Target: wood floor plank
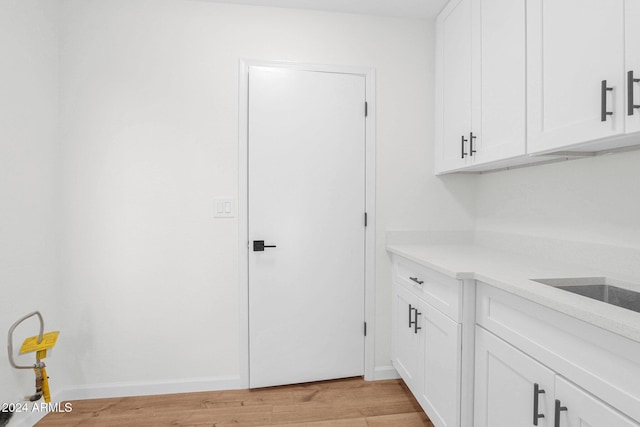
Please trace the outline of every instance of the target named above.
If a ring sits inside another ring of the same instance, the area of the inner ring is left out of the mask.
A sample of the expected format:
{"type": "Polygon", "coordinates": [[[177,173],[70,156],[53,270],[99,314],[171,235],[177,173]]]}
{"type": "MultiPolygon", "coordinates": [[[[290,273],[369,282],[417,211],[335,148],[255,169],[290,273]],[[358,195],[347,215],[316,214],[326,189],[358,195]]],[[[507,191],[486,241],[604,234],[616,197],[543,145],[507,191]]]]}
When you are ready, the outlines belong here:
{"type": "Polygon", "coordinates": [[[399,414],[370,417],[365,419],[368,427],[434,427],[434,426],[425,414],[415,412],[413,413],[399,414]]]}
{"type": "Polygon", "coordinates": [[[142,427],[161,426],[195,427],[254,426],[361,427],[370,426],[433,427],[404,383],[400,380],[366,382],[361,378],[345,379],[287,386],[247,390],[237,390],[77,401],[73,401],[73,413],[49,413],[38,425],[39,427],[74,426],[138,426],[142,427]]]}

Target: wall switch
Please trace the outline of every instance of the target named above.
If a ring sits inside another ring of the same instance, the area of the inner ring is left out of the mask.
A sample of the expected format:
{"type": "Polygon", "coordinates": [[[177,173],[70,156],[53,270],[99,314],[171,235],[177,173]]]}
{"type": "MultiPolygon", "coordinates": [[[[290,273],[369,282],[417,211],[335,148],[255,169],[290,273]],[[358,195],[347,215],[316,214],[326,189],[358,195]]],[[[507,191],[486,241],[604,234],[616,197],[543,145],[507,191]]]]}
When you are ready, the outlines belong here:
{"type": "Polygon", "coordinates": [[[215,198],[214,201],[214,218],[231,218],[235,217],[235,199],[225,198],[215,198]]]}

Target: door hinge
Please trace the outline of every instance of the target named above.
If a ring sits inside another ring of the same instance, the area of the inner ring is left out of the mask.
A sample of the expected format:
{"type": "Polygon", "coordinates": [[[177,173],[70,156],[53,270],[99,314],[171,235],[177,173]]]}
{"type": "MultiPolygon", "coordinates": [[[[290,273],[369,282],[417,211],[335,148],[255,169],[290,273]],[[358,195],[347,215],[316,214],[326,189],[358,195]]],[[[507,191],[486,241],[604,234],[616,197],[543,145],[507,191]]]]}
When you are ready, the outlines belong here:
{"type": "Polygon", "coordinates": [[[364,336],[367,336],[367,324],[368,323],[364,322],[364,336]]]}
{"type": "Polygon", "coordinates": [[[364,226],[367,227],[368,223],[368,215],[365,211],[364,216],[364,226]]]}
{"type": "Polygon", "coordinates": [[[365,102],[365,117],[369,116],[368,115],[368,102],[365,102]]]}

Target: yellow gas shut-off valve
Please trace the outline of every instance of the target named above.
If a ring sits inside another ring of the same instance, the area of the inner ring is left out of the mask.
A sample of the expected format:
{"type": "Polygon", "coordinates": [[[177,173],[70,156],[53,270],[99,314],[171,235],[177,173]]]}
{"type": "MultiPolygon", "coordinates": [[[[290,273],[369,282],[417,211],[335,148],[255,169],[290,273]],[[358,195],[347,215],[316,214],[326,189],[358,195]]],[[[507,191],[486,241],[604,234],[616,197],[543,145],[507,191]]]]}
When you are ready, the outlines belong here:
{"type": "Polygon", "coordinates": [[[10,364],[17,369],[33,369],[35,374],[35,381],[36,393],[26,398],[31,401],[36,401],[43,397],[46,403],[49,403],[51,398],[46,366],[42,360],[47,357],[47,351],[55,346],[60,331],[44,333],[44,322],[42,316],[37,310],[24,316],[14,323],[9,330],[8,337],[8,346],[7,346],[10,364]],[[21,323],[32,316],[37,316],[40,321],[40,330],[39,335],[33,336],[25,339],[20,349],[20,355],[35,352],[36,362],[34,365],[17,365],[13,358],[13,333],[16,327],[21,323]]]}

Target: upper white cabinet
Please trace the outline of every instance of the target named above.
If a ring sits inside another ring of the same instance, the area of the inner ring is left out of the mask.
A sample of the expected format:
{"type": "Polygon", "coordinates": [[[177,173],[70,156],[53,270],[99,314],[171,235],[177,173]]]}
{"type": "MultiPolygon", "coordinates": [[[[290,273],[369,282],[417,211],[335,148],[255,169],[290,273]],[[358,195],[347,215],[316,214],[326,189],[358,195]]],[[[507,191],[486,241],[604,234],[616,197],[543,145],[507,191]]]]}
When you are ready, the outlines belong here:
{"type": "Polygon", "coordinates": [[[640,24],[640,0],[451,0],[437,19],[435,173],[463,171],[475,172],[544,161],[555,158],[578,157],[591,153],[640,144],[640,24]]]}
{"type": "Polygon", "coordinates": [[[452,0],[440,14],[437,21],[436,74],[437,85],[436,90],[436,173],[462,168],[467,164],[470,158],[468,140],[472,122],[471,114],[472,110],[471,100],[472,92],[472,58],[471,54],[472,44],[472,9],[471,0],[452,0]]]}
{"type": "Polygon", "coordinates": [[[526,118],[526,13],[524,0],[473,0],[472,5],[473,29],[472,70],[473,68],[472,125],[469,144],[473,143],[473,152],[470,153],[474,166],[525,154],[526,148],[525,124],[526,118]]]}
{"type": "Polygon", "coordinates": [[[626,34],[625,38],[626,80],[626,106],[625,110],[626,124],[625,129],[627,133],[640,132],[640,24],[640,0],[626,0],[625,5],[626,9],[625,14],[625,30],[626,34]]]}
{"type": "Polygon", "coordinates": [[[625,44],[625,0],[529,0],[527,4],[528,96],[528,143],[529,153],[538,153],[567,147],[590,141],[624,134],[625,44]]]}
{"type": "Polygon", "coordinates": [[[436,172],[440,173],[483,164],[525,154],[525,71],[525,0],[452,0],[438,17],[437,26],[436,159],[436,172]]]}

